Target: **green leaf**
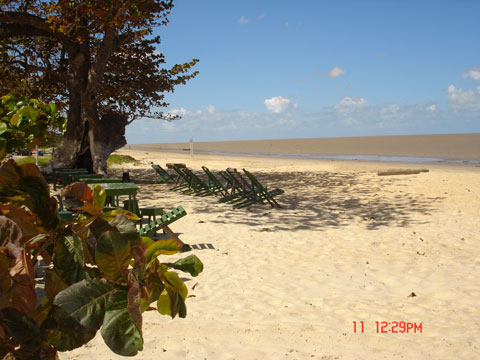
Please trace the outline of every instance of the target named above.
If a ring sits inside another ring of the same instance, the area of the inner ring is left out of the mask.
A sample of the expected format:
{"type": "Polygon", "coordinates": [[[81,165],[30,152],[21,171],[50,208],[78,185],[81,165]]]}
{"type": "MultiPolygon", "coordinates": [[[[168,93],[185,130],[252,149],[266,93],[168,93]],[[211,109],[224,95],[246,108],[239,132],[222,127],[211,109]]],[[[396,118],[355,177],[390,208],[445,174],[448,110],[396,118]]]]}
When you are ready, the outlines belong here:
{"type": "Polygon", "coordinates": [[[0,310],[0,323],[6,328],[9,333],[18,343],[23,344],[37,344],[40,342],[41,336],[40,330],[33,320],[29,318],[26,314],[15,309],[10,307],[0,310]]]}
{"type": "Polygon", "coordinates": [[[173,319],[177,314],[182,318],[186,317],[187,310],[184,302],[188,294],[188,290],[183,282],[176,273],[172,272],[167,272],[162,275],[164,275],[164,279],[163,283],[165,287],[157,302],[157,308],[159,312],[164,315],[170,315],[173,319]]]}
{"type": "Polygon", "coordinates": [[[94,185],[93,186],[93,195],[92,193],[93,199],[93,204],[98,207],[103,208],[105,203],[106,197],[106,193],[105,189],[101,186],[96,184],[94,185]]]}
{"type": "Polygon", "coordinates": [[[81,239],[76,235],[67,236],[61,237],[57,239],[56,248],[54,256],[54,264],[57,272],[64,282],[71,285],[85,279],[84,270],[84,264],[83,245],[81,239]]]}
{"type": "Polygon", "coordinates": [[[119,290],[113,284],[95,279],[93,280],[83,280],[70,286],[66,289],[58,293],[54,300],[55,310],[55,317],[58,322],[69,319],[84,328],[88,332],[94,332],[98,330],[102,324],[104,318],[107,302],[110,296],[119,290]]]}
{"type": "Polygon", "coordinates": [[[107,308],[101,330],[101,334],[108,347],[114,352],[120,355],[127,356],[133,356],[143,349],[143,341],[141,328],[138,327],[133,323],[127,310],[128,303],[127,296],[127,291],[123,290],[115,290],[108,299],[107,308]]]}
{"type": "Polygon", "coordinates": [[[141,220],[138,216],[131,212],[127,210],[123,209],[116,209],[107,212],[103,214],[103,218],[108,221],[114,220],[116,216],[120,214],[126,217],[127,219],[136,221],[141,220]]]}
{"type": "Polygon", "coordinates": [[[138,231],[136,227],[134,222],[125,217],[122,213],[119,213],[114,219],[109,221],[109,225],[116,227],[120,233],[125,234],[131,234],[137,236],[138,236],[138,231]]]}
{"type": "Polygon", "coordinates": [[[17,127],[21,121],[20,119],[21,115],[21,114],[17,112],[10,118],[10,124],[15,127],[17,127]]]}
{"type": "Polygon", "coordinates": [[[32,121],[32,122],[36,122],[38,118],[38,112],[36,109],[29,105],[28,105],[26,106],[25,106],[21,109],[23,117],[32,121]]]}
{"type": "Polygon", "coordinates": [[[116,230],[112,230],[104,233],[98,239],[95,250],[95,260],[98,267],[105,275],[110,280],[118,282],[122,280],[126,282],[128,273],[128,267],[132,258],[130,244],[126,236],[120,233],[116,230]]]}
{"type": "Polygon", "coordinates": [[[154,258],[162,254],[167,255],[171,255],[180,252],[182,248],[178,244],[173,238],[168,240],[160,240],[155,242],[147,248],[146,253],[146,262],[148,266],[154,258]]]}
{"type": "Polygon", "coordinates": [[[190,273],[191,275],[195,277],[199,275],[203,270],[203,264],[200,260],[196,255],[191,255],[187,257],[179,260],[174,263],[165,263],[165,265],[167,265],[175,269],[190,273]]]}
{"type": "Polygon", "coordinates": [[[61,278],[54,269],[45,269],[45,289],[46,297],[53,301],[56,295],[61,291],[65,290],[68,286],[61,278]]]}
{"type": "Polygon", "coordinates": [[[6,132],[8,127],[6,126],[8,125],[3,122],[0,122],[0,135],[6,132]]]}

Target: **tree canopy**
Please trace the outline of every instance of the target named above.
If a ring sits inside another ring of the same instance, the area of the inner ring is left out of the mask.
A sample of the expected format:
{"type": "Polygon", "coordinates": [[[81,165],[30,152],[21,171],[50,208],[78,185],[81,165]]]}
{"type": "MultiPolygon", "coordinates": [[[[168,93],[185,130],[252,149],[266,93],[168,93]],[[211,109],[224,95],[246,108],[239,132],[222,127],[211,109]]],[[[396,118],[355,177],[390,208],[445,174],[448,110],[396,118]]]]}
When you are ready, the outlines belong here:
{"type": "Polygon", "coordinates": [[[40,98],[45,101],[54,101],[68,113],[68,127],[60,151],[53,160],[64,165],[77,165],[86,160],[90,168],[97,171],[105,170],[105,161],[108,154],[125,144],[124,133],[125,126],[138,118],[147,117],[170,120],[175,119],[162,113],[161,108],[166,107],[165,93],[174,91],[176,85],[184,84],[199,73],[191,68],[197,63],[197,59],[165,69],[165,56],[159,51],[160,37],[153,30],[166,24],[174,1],[141,0],[92,1],[68,0],[47,1],[35,0],[10,1],[0,0],[0,93],[17,92],[40,98]]]}

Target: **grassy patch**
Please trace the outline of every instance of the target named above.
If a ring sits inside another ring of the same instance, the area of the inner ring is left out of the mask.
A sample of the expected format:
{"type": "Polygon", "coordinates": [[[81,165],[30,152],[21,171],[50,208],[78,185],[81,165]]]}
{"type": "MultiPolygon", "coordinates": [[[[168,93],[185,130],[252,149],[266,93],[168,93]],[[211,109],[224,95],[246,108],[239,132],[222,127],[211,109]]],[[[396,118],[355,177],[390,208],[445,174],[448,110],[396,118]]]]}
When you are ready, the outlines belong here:
{"type": "Polygon", "coordinates": [[[128,163],[130,163],[134,165],[140,165],[141,163],[132,157],[127,155],[125,155],[111,154],[107,160],[107,166],[118,165],[128,163]]]}
{"type": "MultiPolygon", "coordinates": [[[[24,164],[35,164],[35,157],[33,156],[28,156],[30,157],[26,157],[16,158],[15,160],[19,165],[24,164]]],[[[51,158],[51,156],[39,156],[38,161],[39,159],[39,166],[44,166],[50,162],[51,158]]]]}

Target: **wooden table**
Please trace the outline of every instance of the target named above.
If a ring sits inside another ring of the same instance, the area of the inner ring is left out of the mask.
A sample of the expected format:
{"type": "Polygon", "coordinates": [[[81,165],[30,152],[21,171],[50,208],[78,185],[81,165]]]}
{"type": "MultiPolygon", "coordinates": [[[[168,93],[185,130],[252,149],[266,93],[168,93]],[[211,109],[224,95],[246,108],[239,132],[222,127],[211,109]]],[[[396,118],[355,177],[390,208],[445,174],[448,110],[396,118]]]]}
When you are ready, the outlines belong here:
{"type": "Polygon", "coordinates": [[[96,179],[103,178],[103,175],[101,174],[88,174],[83,173],[79,174],[75,174],[71,175],[72,178],[74,182],[77,181],[83,181],[79,179],[96,179]]]}
{"type": "Polygon", "coordinates": [[[105,189],[107,197],[112,197],[115,206],[120,208],[119,201],[119,196],[128,196],[128,204],[127,209],[131,212],[135,212],[136,204],[136,196],[138,188],[135,183],[99,183],[95,184],[91,184],[88,186],[93,187],[93,185],[100,185],[105,189]]]}
{"type": "Polygon", "coordinates": [[[186,168],[186,164],[182,163],[167,163],[166,165],[168,169],[173,169],[173,167],[182,168],[186,168]]]}

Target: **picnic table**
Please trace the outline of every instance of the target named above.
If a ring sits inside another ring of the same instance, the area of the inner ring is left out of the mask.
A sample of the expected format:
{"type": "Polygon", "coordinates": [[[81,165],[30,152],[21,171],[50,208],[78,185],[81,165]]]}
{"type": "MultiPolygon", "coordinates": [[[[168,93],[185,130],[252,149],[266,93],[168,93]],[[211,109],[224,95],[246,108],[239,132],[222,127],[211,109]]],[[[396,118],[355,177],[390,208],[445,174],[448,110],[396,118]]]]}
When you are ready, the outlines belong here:
{"type": "MultiPolygon", "coordinates": [[[[135,213],[137,201],[136,203],[136,196],[138,188],[135,183],[98,183],[95,185],[100,185],[105,189],[107,197],[112,197],[114,206],[120,207],[119,202],[119,196],[128,196],[128,200],[127,209],[128,210],[135,213]]],[[[91,184],[88,186],[93,187],[94,184],[91,184]]]]}
{"type": "Polygon", "coordinates": [[[62,178],[61,179],[61,183],[63,187],[71,183],[73,174],[74,175],[83,174],[88,174],[88,170],[83,168],[79,169],[63,168],[54,168],[53,171],[54,178],[53,189],[56,190],[57,180],[58,177],[62,178]]]}

